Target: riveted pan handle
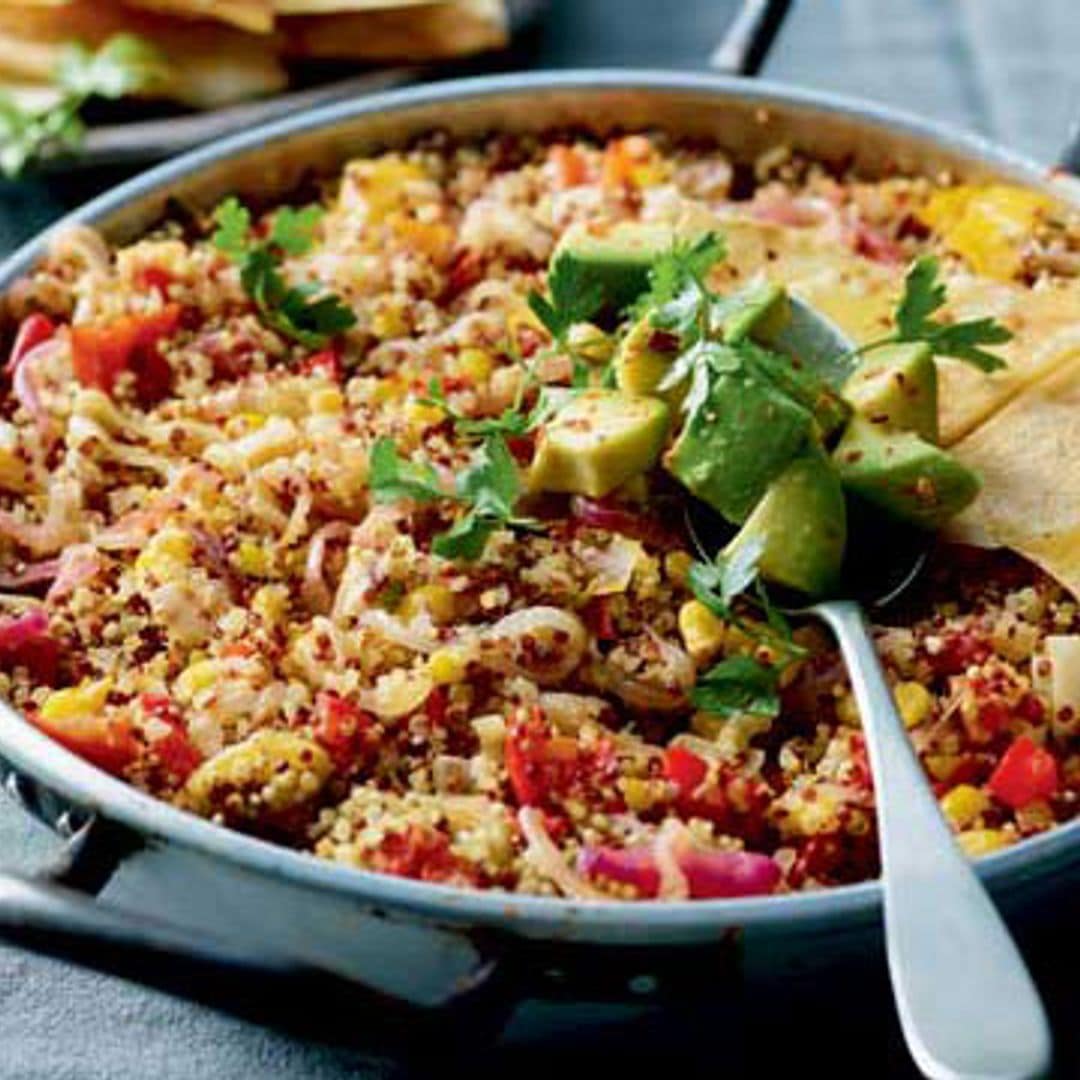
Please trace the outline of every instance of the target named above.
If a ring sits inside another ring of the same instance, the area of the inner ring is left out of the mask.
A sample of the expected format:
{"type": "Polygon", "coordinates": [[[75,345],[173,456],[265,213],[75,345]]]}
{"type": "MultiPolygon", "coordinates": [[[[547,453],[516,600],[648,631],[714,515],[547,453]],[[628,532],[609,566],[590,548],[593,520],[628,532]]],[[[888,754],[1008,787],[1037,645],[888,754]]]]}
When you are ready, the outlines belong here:
{"type": "Polygon", "coordinates": [[[724,36],[713,52],[710,62],[712,67],[725,74],[752,76],[759,72],[790,8],[790,0],[743,0],[739,10],[731,22],[724,36]]]}

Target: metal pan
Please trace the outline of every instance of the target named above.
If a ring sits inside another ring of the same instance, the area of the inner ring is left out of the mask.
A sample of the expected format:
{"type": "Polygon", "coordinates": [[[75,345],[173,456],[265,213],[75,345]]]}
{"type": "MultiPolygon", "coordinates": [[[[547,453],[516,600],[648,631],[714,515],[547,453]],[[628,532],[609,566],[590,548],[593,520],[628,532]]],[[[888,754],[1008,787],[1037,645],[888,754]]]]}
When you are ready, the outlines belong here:
{"type": "MultiPolygon", "coordinates": [[[[319,971],[384,1015],[408,1005],[435,1017],[479,1004],[496,1017],[520,995],[552,991],[614,997],[646,986],[658,993],[686,988],[686,969],[706,970],[715,989],[716,965],[682,963],[688,950],[714,949],[720,959],[820,955],[854,937],[879,933],[881,895],[876,882],[808,894],[676,904],[571,901],[461,890],[353,870],[230,832],[159,802],[84,763],[0,704],[0,755],[9,791],[56,828],[73,836],[69,862],[50,882],[0,879],[0,934],[237,1009],[237,985],[265,990],[280,976],[310,978],[319,971]],[[149,910],[169,913],[169,924],[59,888],[55,879],[94,894],[113,876],[138,881],[149,910]]],[[[396,145],[437,127],[463,137],[501,131],[534,132],[568,126],[602,133],[625,128],[661,128],[683,136],[714,137],[742,160],[784,140],[819,158],[849,164],[867,173],[949,170],[960,177],[1001,178],[1050,190],[1080,205],[1060,175],[982,140],[861,102],[740,79],[641,72],[582,72],[483,78],[450,82],[332,105],[241,134],[163,165],[94,201],[58,225],[93,224],[117,242],[133,238],[163,216],[170,197],[208,207],[227,194],[282,195],[312,170],[331,170],[352,156],[396,145]]],[[[981,860],[978,871],[1005,908],[1021,909],[1080,873],[1079,821],[981,860]]],[[[46,239],[29,243],[0,269],[0,293],[44,255],[46,239]]]]}

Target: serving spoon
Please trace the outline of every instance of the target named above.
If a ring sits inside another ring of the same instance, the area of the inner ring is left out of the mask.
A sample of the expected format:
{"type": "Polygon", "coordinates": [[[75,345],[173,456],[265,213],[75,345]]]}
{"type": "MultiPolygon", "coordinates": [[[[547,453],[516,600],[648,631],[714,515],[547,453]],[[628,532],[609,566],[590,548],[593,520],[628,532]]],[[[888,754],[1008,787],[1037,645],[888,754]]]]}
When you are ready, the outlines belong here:
{"type": "MultiPolygon", "coordinates": [[[[859,560],[854,575],[845,572],[846,594],[788,611],[818,617],[831,628],[847,667],[866,742],[876,801],[888,968],[901,1025],[910,1052],[922,1072],[933,1080],[1021,1079],[1047,1075],[1051,1061],[1051,1039],[1045,1012],[1027,968],[1001,917],[945,821],[900,717],[873,642],[862,603],[880,607],[895,601],[917,577],[927,557],[927,542],[918,534],[891,530],[887,552],[876,545],[869,560],[859,560]],[[885,567],[885,574],[872,572],[867,563],[885,567]]],[[[843,374],[840,358],[850,355],[853,344],[825,317],[793,296],[790,321],[774,344],[779,351],[799,358],[837,384],[843,374]]],[[[709,527],[687,515],[692,538],[705,554],[718,550],[719,543],[701,543],[709,527]]]]}

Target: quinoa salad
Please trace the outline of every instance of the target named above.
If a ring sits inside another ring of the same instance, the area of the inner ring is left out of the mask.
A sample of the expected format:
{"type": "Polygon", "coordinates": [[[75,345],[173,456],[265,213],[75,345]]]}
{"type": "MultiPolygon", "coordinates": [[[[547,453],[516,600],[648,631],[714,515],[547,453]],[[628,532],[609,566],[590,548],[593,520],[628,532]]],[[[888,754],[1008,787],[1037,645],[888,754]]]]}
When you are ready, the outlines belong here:
{"type": "Polygon", "coordinates": [[[0,393],[0,692],[23,717],[79,756],[161,800],[225,826],[352,867],[450,885],[587,899],[680,900],[778,893],[857,882],[879,873],[873,792],[859,717],[836,647],[822,625],[781,615],[781,598],[835,593],[853,561],[875,558],[874,529],[919,529],[933,544],[928,567],[902,602],[876,616],[875,637],[905,725],[961,846],[975,858],[1074,818],[1080,794],[1080,511],[1054,494],[1053,460],[1076,441],[1060,403],[1080,381],[1080,224],[1043,193],[1001,183],[850,175],[782,148],[740,163],[715,147],[640,132],[606,140],[560,134],[459,143],[434,133],[407,149],[357,161],[273,206],[235,197],[207,209],[179,205],[145,238],[118,248],[83,226],[55,234],[48,256],[4,298],[5,375],[0,393]],[[833,319],[859,348],[820,367],[783,350],[794,295],[833,319]],[[701,551],[686,523],[691,503],[728,530],[718,551],[701,551]]]}

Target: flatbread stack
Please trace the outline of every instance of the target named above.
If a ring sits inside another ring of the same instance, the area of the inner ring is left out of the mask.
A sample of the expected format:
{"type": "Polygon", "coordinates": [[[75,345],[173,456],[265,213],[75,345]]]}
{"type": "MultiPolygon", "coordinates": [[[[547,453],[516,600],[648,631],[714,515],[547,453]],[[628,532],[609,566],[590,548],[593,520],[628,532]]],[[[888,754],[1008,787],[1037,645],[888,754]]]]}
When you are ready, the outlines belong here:
{"type": "Polygon", "coordinates": [[[461,56],[500,47],[507,41],[506,11],[502,0],[153,0],[0,0],[0,87],[27,104],[47,99],[51,78],[63,49],[74,40],[95,49],[117,33],[136,34],[164,56],[168,69],[147,93],[197,108],[213,108],[282,90],[289,84],[291,61],[352,61],[364,64],[426,61],[461,56]]]}

